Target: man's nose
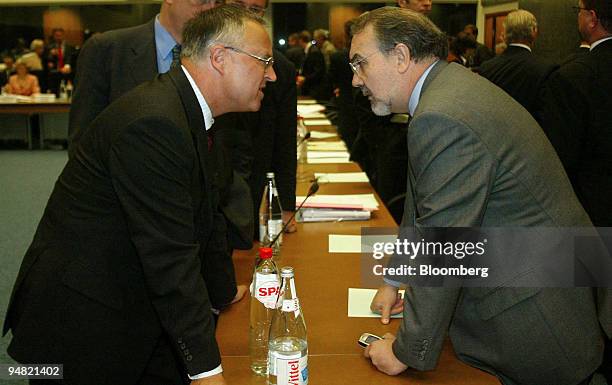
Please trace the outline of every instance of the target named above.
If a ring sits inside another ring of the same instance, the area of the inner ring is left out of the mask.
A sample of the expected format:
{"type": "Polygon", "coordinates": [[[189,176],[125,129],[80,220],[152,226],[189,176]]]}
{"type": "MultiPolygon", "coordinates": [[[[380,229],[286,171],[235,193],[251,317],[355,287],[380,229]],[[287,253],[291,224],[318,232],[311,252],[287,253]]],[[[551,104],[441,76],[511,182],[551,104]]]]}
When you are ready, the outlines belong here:
{"type": "Polygon", "coordinates": [[[273,66],[268,67],[265,72],[265,77],[266,81],[271,82],[275,82],[277,79],[276,73],[275,72],[273,66]]]}

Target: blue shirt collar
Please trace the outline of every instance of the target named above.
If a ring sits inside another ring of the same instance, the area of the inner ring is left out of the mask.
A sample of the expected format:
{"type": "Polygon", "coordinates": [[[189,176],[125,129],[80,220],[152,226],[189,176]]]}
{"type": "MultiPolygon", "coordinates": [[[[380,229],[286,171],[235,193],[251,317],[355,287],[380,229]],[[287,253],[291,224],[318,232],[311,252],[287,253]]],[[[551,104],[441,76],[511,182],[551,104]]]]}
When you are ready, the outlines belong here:
{"type": "Polygon", "coordinates": [[[415,86],[410,97],[409,102],[409,115],[413,116],[420,100],[421,90],[425,80],[433,67],[440,60],[437,60],[429,66],[420,77],[415,86]]]}
{"type": "Polygon", "coordinates": [[[159,20],[159,13],[155,18],[154,26],[155,40],[157,59],[158,73],[164,73],[168,71],[172,62],[172,50],[177,43],[173,37],[161,24],[159,20]]]}

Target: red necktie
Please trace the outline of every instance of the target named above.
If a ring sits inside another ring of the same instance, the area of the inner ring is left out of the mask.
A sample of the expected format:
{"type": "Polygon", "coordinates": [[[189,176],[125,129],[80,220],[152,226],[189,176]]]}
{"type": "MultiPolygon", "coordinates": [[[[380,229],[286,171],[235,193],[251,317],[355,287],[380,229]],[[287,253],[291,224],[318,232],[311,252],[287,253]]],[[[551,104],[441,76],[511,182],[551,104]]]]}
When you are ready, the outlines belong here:
{"type": "Polygon", "coordinates": [[[207,134],[208,147],[208,151],[210,152],[212,148],[214,142],[213,137],[213,133],[210,131],[208,131],[207,134]]]}
{"type": "Polygon", "coordinates": [[[62,69],[64,66],[64,60],[62,47],[61,44],[58,48],[58,69],[62,69]]]}

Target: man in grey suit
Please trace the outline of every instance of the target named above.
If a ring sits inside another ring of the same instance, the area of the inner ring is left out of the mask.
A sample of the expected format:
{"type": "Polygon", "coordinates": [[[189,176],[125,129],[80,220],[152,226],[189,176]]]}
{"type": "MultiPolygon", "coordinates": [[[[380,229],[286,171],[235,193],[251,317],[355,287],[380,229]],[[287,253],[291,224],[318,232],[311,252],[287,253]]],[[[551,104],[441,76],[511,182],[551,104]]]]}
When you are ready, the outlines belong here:
{"type": "MultiPolygon", "coordinates": [[[[354,85],[370,98],[373,112],[379,115],[409,112],[413,117],[408,128],[409,174],[406,200],[402,227],[414,226],[418,229],[441,227],[518,227],[537,226],[550,227],[591,226],[590,221],[574,194],[560,162],[543,132],[527,111],[500,89],[461,66],[444,62],[447,53],[446,36],[425,17],[409,10],[386,7],[363,14],[355,22],[350,53],[354,85]],[[467,93],[479,94],[478,100],[460,97],[467,93]]],[[[604,333],[612,334],[611,318],[598,318],[593,290],[589,288],[554,289],[533,287],[469,288],[409,287],[403,303],[397,294],[397,288],[390,282],[379,289],[371,305],[373,311],[382,313],[383,323],[388,323],[389,314],[404,309],[403,321],[396,337],[390,334],[369,346],[364,353],[380,371],[395,376],[410,367],[419,370],[435,369],[446,335],[450,337],[457,356],[465,362],[496,375],[503,384],[564,385],[587,383],[602,360],[604,333]]]]}

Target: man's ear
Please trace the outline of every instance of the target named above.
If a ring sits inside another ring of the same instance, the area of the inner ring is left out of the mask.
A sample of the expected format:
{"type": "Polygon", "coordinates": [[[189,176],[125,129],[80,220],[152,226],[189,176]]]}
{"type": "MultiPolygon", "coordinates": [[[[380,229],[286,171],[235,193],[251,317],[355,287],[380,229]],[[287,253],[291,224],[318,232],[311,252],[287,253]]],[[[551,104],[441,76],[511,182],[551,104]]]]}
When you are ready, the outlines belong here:
{"type": "Polygon", "coordinates": [[[396,57],[397,63],[398,73],[404,73],[410,68],[411,64],[411,57],[409,48],[403,43],[400,43],[395,46],[394,51],[396,57]]]}
{"type": "Polygon", "coordinates": [[[227,54],[227,50],[222,46],[224,45],[216,44],[209,48],[210,57],[210,61],[212,68],[219,72],[221,74],[225,74],[225,67],[227,59],[228,59],[227,54]]]}

